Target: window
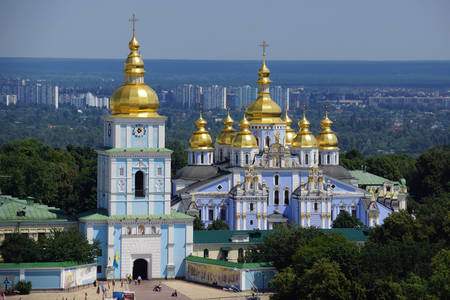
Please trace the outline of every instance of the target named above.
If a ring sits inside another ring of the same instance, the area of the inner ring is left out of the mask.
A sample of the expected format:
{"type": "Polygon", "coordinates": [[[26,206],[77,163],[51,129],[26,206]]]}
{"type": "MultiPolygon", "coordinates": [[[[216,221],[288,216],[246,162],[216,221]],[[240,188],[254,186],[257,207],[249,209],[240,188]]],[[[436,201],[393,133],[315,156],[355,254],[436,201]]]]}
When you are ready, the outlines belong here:
{"type": "Polygon", "coordinates": [[[274,203],[275,205],[279,205],[279,192],[277,189],[274,193],[274,203]]]}
{"type": "Polygon", "coordinates": [[[289,190],[285,190],[284,193],[284,203],[285,205],[289,205],[289,190]]]}
{"type": "Polygon", "coordinates": [[[202,212],[201,207],[199,211],[198,210],[199,214],[199,219],[202,220],[202,212]]]}
{"type": "Polygon", "coordinates": [[[201,162],[203,165],[204,161],[204,154],[202,151],[201,156],[201,162]]]}
{"type": "Polygon", "coordinates": [[[315,152],[313,158],[314,156],[314,163],[318,162],[317,161],[316,154],[315,152]]]}
{"type": "Polygon", "coordinates": [[[138,197],[143,197],[145,196],[144,185],[144,173],[141,171],[137,171],[135,175],[135,196],[138,197]]]}
{"type": "Polygon", "coordinates": [[[322,159],[320,158],[322,158],[320,154],[319,157],[319,164],[322,164],[322,159]]]}
{"type": "Polygon", "coordinates": [[[260,138],[256,137],[257,145],[259,148],[259,139],[260,138]]]}
{"type": "Polygon", "coordinates": [[[192,156],[192,163],[195,164],[195,154],[193,151],[192,156]]]}
{"type": "Polygon", "coordinates": [[[99,273],[97,274],[102,273],[102,266],[101,265],[97,265],[97,273],[99,273]]]}
{"type": "Polygon", "coordinates": [[[307,154],[305,154],[305,164],[308,165],[309,163],[309,155],[307,154]]]}
{"type": "Polygon", "coordinates": [[[244,249],[243,248],[239,248],[238,251],[238,258],[242,259],[244,255],[244,249]]]}
{"type": "Polygon", "coordinates": [[[223,161],[223,150],[221,149],[219,153],[219,161],[223,161]]]}
{"type": "Polygon", "coordinates": [[[138,226],[138,234],[143,235],[145,234],[145,229],[144,224],[143,226],[142,224],[138,226]]]}
{"type": "Polygon", "coordinates": [[[102,249],[99,249],[97,254],[99,258],[100,257],[103,256],[102,249]]]}
{"type": "Polygon", "coordinates": [[[208,249],[204,249],[204,252],[203,250],[204,253],[203,252],[204,257],[205,258],[209,258],[209,250],[208,249]]]}
{"type": "Polygon", "coordinates": [[[158,176],[162,176],[162,167],[158,167],[157,170],[157,174],[158,176]]]}
{"type": "Polygon", "coordinates": [[[214,218],[214,213],[213,209],[209,209],[209,220],[213,220],[214,218]]]}
{"type": "Polygon", "coordinates": [[[250,225],[253,225],[253,220],[250,220],[249,224],[250,222],[250,225]]]}
{"type": "Polygon", "coordinates": [[[266,142],[266,147],[269,147],[270,145],[270,138],[268,135],[265,140],[266,142]]]}
{"type": "Polygon", "coordinates": [[[253,211],[254,209],[254,204],[252,203],[250,203],[249,207],[250,211],[253,211]]]}
{"type": "Polygon", "coordinates": [[[327,157],[327,164],[330,164],[330,155],[328,152],[327,157]]]}
{"type": "Polygon", "coordinates": [[[248,165],[249,163],[249,156],[247,152],[245,155],[245,164],[248,165]]]}
{"type": "Polygon", "coordinates": [[[226,220],[226,211],[223,207],[220,211],[220,219],[224,221],[226,220]]]}
{"type": "Polygon", "coordinates": [[[119,175],[122,176],[124,176],[124,167],[120,167],[119,171],[119,175]]]}
{"type": "Polygon", "coordinates": [[[354,205],[352,208],[352,217],[356,217],[354,218],[358,217],[356,215],[356,208],[354,205]]]}
{"type": "Polygon", "coordinates": [[[239,156],[238,158],[238,153],[236,153],[235,156],[235,164],[238,164],[239,156]]]}
{"type": "Polygon", "coordinates": [[[274,178],[274,183],[275,185],[279,185],[279,175],[275,175],[274,178]]]}
{"type": "Polygon", "coordinates": [[[219,184],[217,187],[217,190],[221,191],[219,190],[223,189],[223,186],[219,184]]]}
{"type": "Polygon", "coordinates": [[[314,202],[314,211],[317,211],[318,209],[318,203],[316,202],[314,202]]]}

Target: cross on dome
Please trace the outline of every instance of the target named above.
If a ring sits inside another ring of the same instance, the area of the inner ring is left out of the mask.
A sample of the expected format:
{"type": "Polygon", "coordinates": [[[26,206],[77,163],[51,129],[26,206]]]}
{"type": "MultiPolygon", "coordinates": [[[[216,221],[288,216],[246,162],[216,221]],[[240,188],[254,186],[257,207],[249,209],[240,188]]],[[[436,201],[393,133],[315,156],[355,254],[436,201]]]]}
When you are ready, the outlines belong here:
{"type": "Polygon", "coordinates": [[[263,57],[267,56],[266,55],[266,48],[270,46],[269,43],[268,45],[264,39],[263,42],[260,44],[257,45],[260,47],[262,47],[263,51],[263,57]]]}
{"type": "Polygon", "coordinates": [[[135,24],[138,20],[135,16],[134,12],[132,15],[132,18],[129,19],[130,23],[131,21],[133,25],[133,35],[135,32],[135,24]]]}

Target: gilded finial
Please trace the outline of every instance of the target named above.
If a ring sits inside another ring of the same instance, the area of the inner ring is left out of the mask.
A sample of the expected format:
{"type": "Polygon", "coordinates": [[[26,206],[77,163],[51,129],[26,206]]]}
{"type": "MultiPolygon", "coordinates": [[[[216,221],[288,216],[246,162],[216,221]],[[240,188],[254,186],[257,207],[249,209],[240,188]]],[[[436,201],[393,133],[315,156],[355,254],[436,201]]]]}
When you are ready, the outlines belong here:
{"type": "Polygon", "coordinates": [[[133,37],[135,34],[135,24],[138,20],[135,16],[134,12],[132,15],[132,18],[129,19],[130,23],[131,21],[133,25],[133,37]]]}
{"type": "Polygon", "coordinates": [[[270,46],[269,43],[268,45],[264,39],[263,42],[257,46],[262,47],[263,51],[263,60],[265,59],[266,53],[266,48],[270,46]]]}

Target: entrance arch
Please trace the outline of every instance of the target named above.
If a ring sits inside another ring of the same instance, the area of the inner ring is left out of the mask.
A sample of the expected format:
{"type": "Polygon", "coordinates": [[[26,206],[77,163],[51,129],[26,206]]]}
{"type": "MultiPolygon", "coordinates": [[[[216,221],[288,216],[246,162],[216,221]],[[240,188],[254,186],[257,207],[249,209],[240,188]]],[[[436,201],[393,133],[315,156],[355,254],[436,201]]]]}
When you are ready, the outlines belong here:
{"type": "Polygon", "coordinates": [[[137,279],[139,275],[143,280],[147,280],[148,278],[148,263],[145,259],[139,258],[141,259],[136,259],[133,263],[133,279],[137,279]]]}

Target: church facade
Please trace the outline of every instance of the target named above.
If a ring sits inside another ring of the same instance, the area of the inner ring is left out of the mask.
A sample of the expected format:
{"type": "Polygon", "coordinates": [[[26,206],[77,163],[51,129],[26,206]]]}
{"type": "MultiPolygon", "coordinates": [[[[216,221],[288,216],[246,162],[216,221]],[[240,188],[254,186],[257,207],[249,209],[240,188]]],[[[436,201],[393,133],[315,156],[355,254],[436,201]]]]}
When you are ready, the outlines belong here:
{"type": "Polygon", "coordinates": [[[228,113],[223,122],[224,128],[217,137],[214,146],[211,137],[205,128],[206,123],[201,113],[199,118],[195,123],[198,129],[190,139],[188,153],[188,165],[179,171],[172,181],[172,207],[180,212],[199,217],[206,226],[217,220],[222,220],[233,230],[272,229],[275,224],[293,222],[303,227],[313,226],[324,229],[329,229],[340,212],[344,210],[370,228],[381,224],[391,212],[406,208],[406,191],[393,185],[365,189],[358,186],[358,179],[353,177],[346,169],[339,165],[339,152],[337,135],[331,129],[333,122],[329,119],[327,109],[324,118],[320,123],[323,130],[316,136],[309,130],[310,123],[307,119],[304,106],[303,117],[298,123],[300,130],[296,134],[290,126],[293,122],[270,97],[269,86],[271,82],[269,77],[270,73],[265,60],[265,47],[263,43],[263,61],[258,73],[258,97],[247,109],[239,124],[240,130],[236,131],[233,127],[234,122],[228,113]]]}
{"type": "Polygon", "coordinates": [[[104,118],[104,147],[98,151],[98,199],[97,210],[85,213],[79,216],[80,228],[91,242],[98,240],[101,244],[101,254],[98,258],[97,271],[98,278],[125,278],[129,273],[135,278],[140,275],[143,279],[184,277],[185,273],[185,257],[192,253],[193,241],[193,217],[171,210],[170,202],[171,196],[171,150],[165,148],[165,123],[167,118],[158,114],[158,98],[154,90],[144,83],[144,64],[138,50],[140,46],[133,31],[133,37],[129,44],[130,52],[125,62],[124,84],[113,93],[110,102],[112,116],[104,118]]]}

